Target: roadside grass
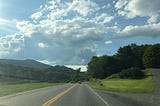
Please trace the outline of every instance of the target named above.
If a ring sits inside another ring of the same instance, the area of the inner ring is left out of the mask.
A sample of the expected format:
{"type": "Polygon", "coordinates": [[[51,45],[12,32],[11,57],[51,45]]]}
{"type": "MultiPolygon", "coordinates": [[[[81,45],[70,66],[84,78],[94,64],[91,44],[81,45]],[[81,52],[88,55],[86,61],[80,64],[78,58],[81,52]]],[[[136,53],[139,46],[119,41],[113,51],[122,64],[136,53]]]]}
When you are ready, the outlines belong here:
{"type": "Polygon", "coordinates": [[[147,93],[152,92],[155,88],[156,84],[155,86],[155,82],[154,82],[149,69],[145,70],[144,71],[146,75],[146,78],[140,79],[125,79],[113,78],[101,80],[93,79],[91,79],[90,84],[90,86],[94,88],[106,90],[111,91],[121,92],[136,93],[147,93]]]}
{"type": "Polygon", "coordinates": [[[32,90],[46,87],[53,86],[60,84],[61,83],[28,83],[24,84],[0,84],[0,96],[3,96],[12,94],[20,92],[28,91],[32,90]]]}

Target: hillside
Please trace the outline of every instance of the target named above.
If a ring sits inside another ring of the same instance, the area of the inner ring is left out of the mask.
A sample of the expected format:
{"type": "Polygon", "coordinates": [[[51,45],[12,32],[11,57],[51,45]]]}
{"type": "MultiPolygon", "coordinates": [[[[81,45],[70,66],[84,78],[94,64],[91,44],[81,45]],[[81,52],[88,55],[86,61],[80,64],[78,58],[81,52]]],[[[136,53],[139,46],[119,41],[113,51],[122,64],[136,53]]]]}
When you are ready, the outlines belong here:
{"type": "MultiPolygon", "coordinates": [[[[58,66],[52,66],[41,63],[34,60],[14,60],[4,59],[0,59],[0,80],[8,79],[28,80],[44,82],[64,82],[73,80],[73,79],[75,72],[74,70],[66,67],[65,66],[61,66],[57,65],[58,66]]],[[[7,81],[8,83],[8,80],[7,81]]]]}
{"type": "Polygon", "coordinates": [[[26,67],[36,68],[43,69],[52,67],[52,66],[45,64],[42,63],[34,60],[29,59],[25,60],[19,60],[5,59],[0,59],[0,64],[13,65],[17,66],[26,67]]]}
{"type": "Polygon", "coordinates": [[[89,82],[91,82],[91,87],[105,90],[110,91],[122,92],[135,93],[146,93],[153,92],[154,88],[155,90],[156,85],[153,79],[153,77],[150,70],[148,69],[144,70],[143,71],[145,72],[146,76],[145,78],[139,79],[124,79],[113,77],[112,76],[102,80],[93,79],[89,82]]]}

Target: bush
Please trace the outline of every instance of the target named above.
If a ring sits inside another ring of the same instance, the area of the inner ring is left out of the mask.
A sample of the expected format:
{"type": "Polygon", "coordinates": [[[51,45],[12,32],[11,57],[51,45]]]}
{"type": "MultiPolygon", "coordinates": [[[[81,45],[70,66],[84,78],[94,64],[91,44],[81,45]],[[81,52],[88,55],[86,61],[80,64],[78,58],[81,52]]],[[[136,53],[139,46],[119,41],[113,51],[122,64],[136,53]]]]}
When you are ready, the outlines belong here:
{"type": "Polygon", "coordinates": [[[125,79],[125,78],[128,79],[139,79],[144,78],[145,75],[144,72],[142,72],[139,68],[131,67],[133,68],[126,69],[119,73],[119,77],[125,79]]]}

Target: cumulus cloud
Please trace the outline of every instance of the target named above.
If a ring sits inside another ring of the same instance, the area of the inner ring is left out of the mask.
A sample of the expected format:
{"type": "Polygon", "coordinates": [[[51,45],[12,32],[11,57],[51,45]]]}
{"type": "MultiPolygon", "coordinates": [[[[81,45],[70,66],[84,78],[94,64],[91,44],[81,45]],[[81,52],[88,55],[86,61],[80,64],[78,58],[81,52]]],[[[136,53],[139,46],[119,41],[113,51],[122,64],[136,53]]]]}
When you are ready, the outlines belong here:
{"type": "Polygon", "coordinates": [[[73,10],[77,11],[78,13],[84,16],[86,16],[92,12],[93,12],[99,9],[98,3],[97,5],[96,3],[89,0],[88,1],[84,0],[79,1],[81,0],[74,0],[72,4],[73,8],[73,10]]]}
{"type": "Polygon", "coordinates": [[[31,37],[31,35],[35,32],[36,28],[36,25],[32,24],[28,21],[20,21],[22,22],[17,22],[16,27],[21,31],[19,32],[26,36],[31,37]]]}
{"type": "Polygon", "coordinates": [[[31,16],[32,19],[36,19],[37,20],[38,19],[43,15],[42,12],[35,12],[37,13],[33,13],[31,16]]]}
{"type": "Polygon", "coordinates": [[[103,13],[101,14],[96,17],[95,18],[96,21],[104,23],[104,24],[109,22],[114,19],[114,16],[111,16],[105,13],[103,13]]]}
{"type": "Polygon", "coordinates": [[[112,41],[110,40],[108,41],[106,41],[105,44],[108,44],[106,45],[111,44],[112,44],[112,41]]]}
{"type": "Polygon", "coordinates": [[[74,16],[78,16],[78,15],[86,17],[87,16],[100,9],[99,5],[95,2],[90,0],[74,0],[70,2],[60,1],[59,0],[57,1],[52,0],[47,3],[50,5],[46,5],[44,9],[43,7],[43,11],[47,11],[45,10],[49,11],[47,10],[51,11],[48,15],[47,13],[47,17],[53,19],[51,20],[55,20],[66,16],[69,14],[74,14],[74,16]]]}
{"type": "Polygon", "coordinates": [[[25,45],[23,45],[24,39],[25,38],[21,35],[15,34],[12,35],[0,36],[0,49],[1,53],[0,51],[0,57],[1,57],[15,53],[20,52],[22,47],[25,45]]]}
{"type": "Polygon", "coordinates": [[[152,21],[153,23],[153,19],[155,23],[157,18],[154,18],[158,15],[160,15],[160,1],[158,0],[153,0],[155,1],[149,0],[120,0],[115,4],[115,8],[118,9],[119,9],[118,12],[119,14],[128,18],[133,18],[137,16],[144,17],[149,17],[147,16],[152,17],[148,20],[149,22],[152,21]],[[126,2],[123,2],[124,1],[126,2]]]}
{"type": "Polygon", "coordinates": [[[157,24],[152,24],[141,26],[135,26],[129,25],[131,26],[126,26],[122,31],[118,32],[115,38],[124,37],[132,37],[141,36],[152,37],[156,37],[160,36],[160,24],[159,23],[157,24]]]}
{"type": "Polygon", "coordinates": [[[147,22],[150,24],[156,23],[160,18],[160,16],[158,15],[154,15],[150,17],[147,22]]]}
{"type": "MultiPolygon", "coordinates": [[[[20,31],[15,34],[8,34],[5,36],[0,36],[0,57],[14,57],[20,59],[32,58],[40,61],[44,63],[53,65],[56,64],[66,65],[67,64],[71,65],[78,64],[78,66],[87,64],[92,56],[97,54],[98,49],[107,44],[111,44],[113,40],[107,40],[114,35],[117,37],[114,38],[125,37],[148,36],[155,37],[159,36],[160,30],[160,24],[158,23],[159,17],[159,0],[156,0],[153,2],[149,0],[120,0],[111,2],[107,5],[103,4],[98,1],[90,0],[47,0],[45,4],[40,6],[37,11],[29,16],[29,20],[16,21],[13,25],[20,31]],[[140,25],[138,26],[135,25],[125,26],[131,23],[128,23],[122,24],[123,29],[118,28],[125,19],[119,19],[114,11],[123,16],[129,18],[133,18],[137,16],[144,17],[148,18],[146,25],[140,25]],[[112,6],[116,9],[112,11],[112,6]],[[109,10],[108,13],[104,10],[109,10]],[[114,20],[116,17],[116,22],[114,20]]],[[[8,20],[0,19],[0,31],[1,33],[2,26],[13,23],[8,20]]]]}
{"type": "MultiPolygon", "coordinates": [[[[91,57],[96,54],[96,49],[95,42],[103,40],[104,35],[110,32],[117,30],[117,26],[111,26],[109,27],[105,25],[111,21],[115,18],[109,14],[96,12],[103,8],[99,6],[96,2],[89,0],[79,0],[67,1],[53,0],[49,0],[45,5],[41,5],[37,12],[34,13],[30,16],[32,20],[25,20],[18,22],[16,26],[24,37],[24,43],[23,41],[24,46],[19,48],[17,46],[14,50],[18,53],[14,57],[25,58],[36,58],[36,60],[53,60],[58,64],[79,64],[79,65],[83,64],[87,64],[91,57]],[[33,50],[30,52],[26,54],[27,50],[33,50]]],[[[46,62],[48,61],[43,61],[46,62]]]]}
{"type": "Polygon", "coordinates": [[[120,0],[116,2],[115,7],[116,9],[120,9],[125,6],[128,2],[127,0],[120,0]]]}
{"type": "Polygon", "coordinates": [[[44,48],[48,47],[48,45],[42,42],[38,43],[38,45],[40,48],[44,48]]]}

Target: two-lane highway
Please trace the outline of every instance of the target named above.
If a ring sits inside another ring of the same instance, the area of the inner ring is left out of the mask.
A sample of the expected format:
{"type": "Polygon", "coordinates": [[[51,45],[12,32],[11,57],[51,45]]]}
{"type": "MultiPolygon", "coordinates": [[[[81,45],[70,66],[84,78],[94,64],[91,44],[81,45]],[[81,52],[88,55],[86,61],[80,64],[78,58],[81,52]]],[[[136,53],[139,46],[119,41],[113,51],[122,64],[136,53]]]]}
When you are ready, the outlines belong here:
{"type": "Polygon", "coordinates": [[[128,102],[125,103],[125,99],[123,99],[124,101],[118,100],[115,96],[107,95],[107,94],[97,90],[95,90],[89,87],[88,85],[84,84],[64,84],[66,85],[61,85],[50,87],[40,89],[25,93],[3,97],[0,98],[0,106],[141,106],[133,103],[128,104],[128,102]]]}
{"type": "Polygon", "coordinates": [[[107,102],[106,102],[100,97],[99,96],[99,95],[86,85],[80,84],[77,85],[69,92],[53,103],[51,106],[109,106],[107,102]]]}
{"type": "Polygon", "coordinates": [[[107,106],[103,99],[98,96],[97,95],[88,85],[82,84],[67,84],[65,85],[60,85],[52,87],[45,88],[30,92],[17,95],[8,96],[0,98],[0,106],[107,106]]]}
{"type": "Polygon", "coordinates": [[[73,85],[71,84],[67,84],[65,85],[61,85],[50,87],[40,89],[25,93],[20,94],[22,93],[18,94],[20,95],[14,95],[3,97],[0,98],[0,106],[40,106],[46,102],[47,101],[54,97],[60,93],[64,91],[73,85]]]}

